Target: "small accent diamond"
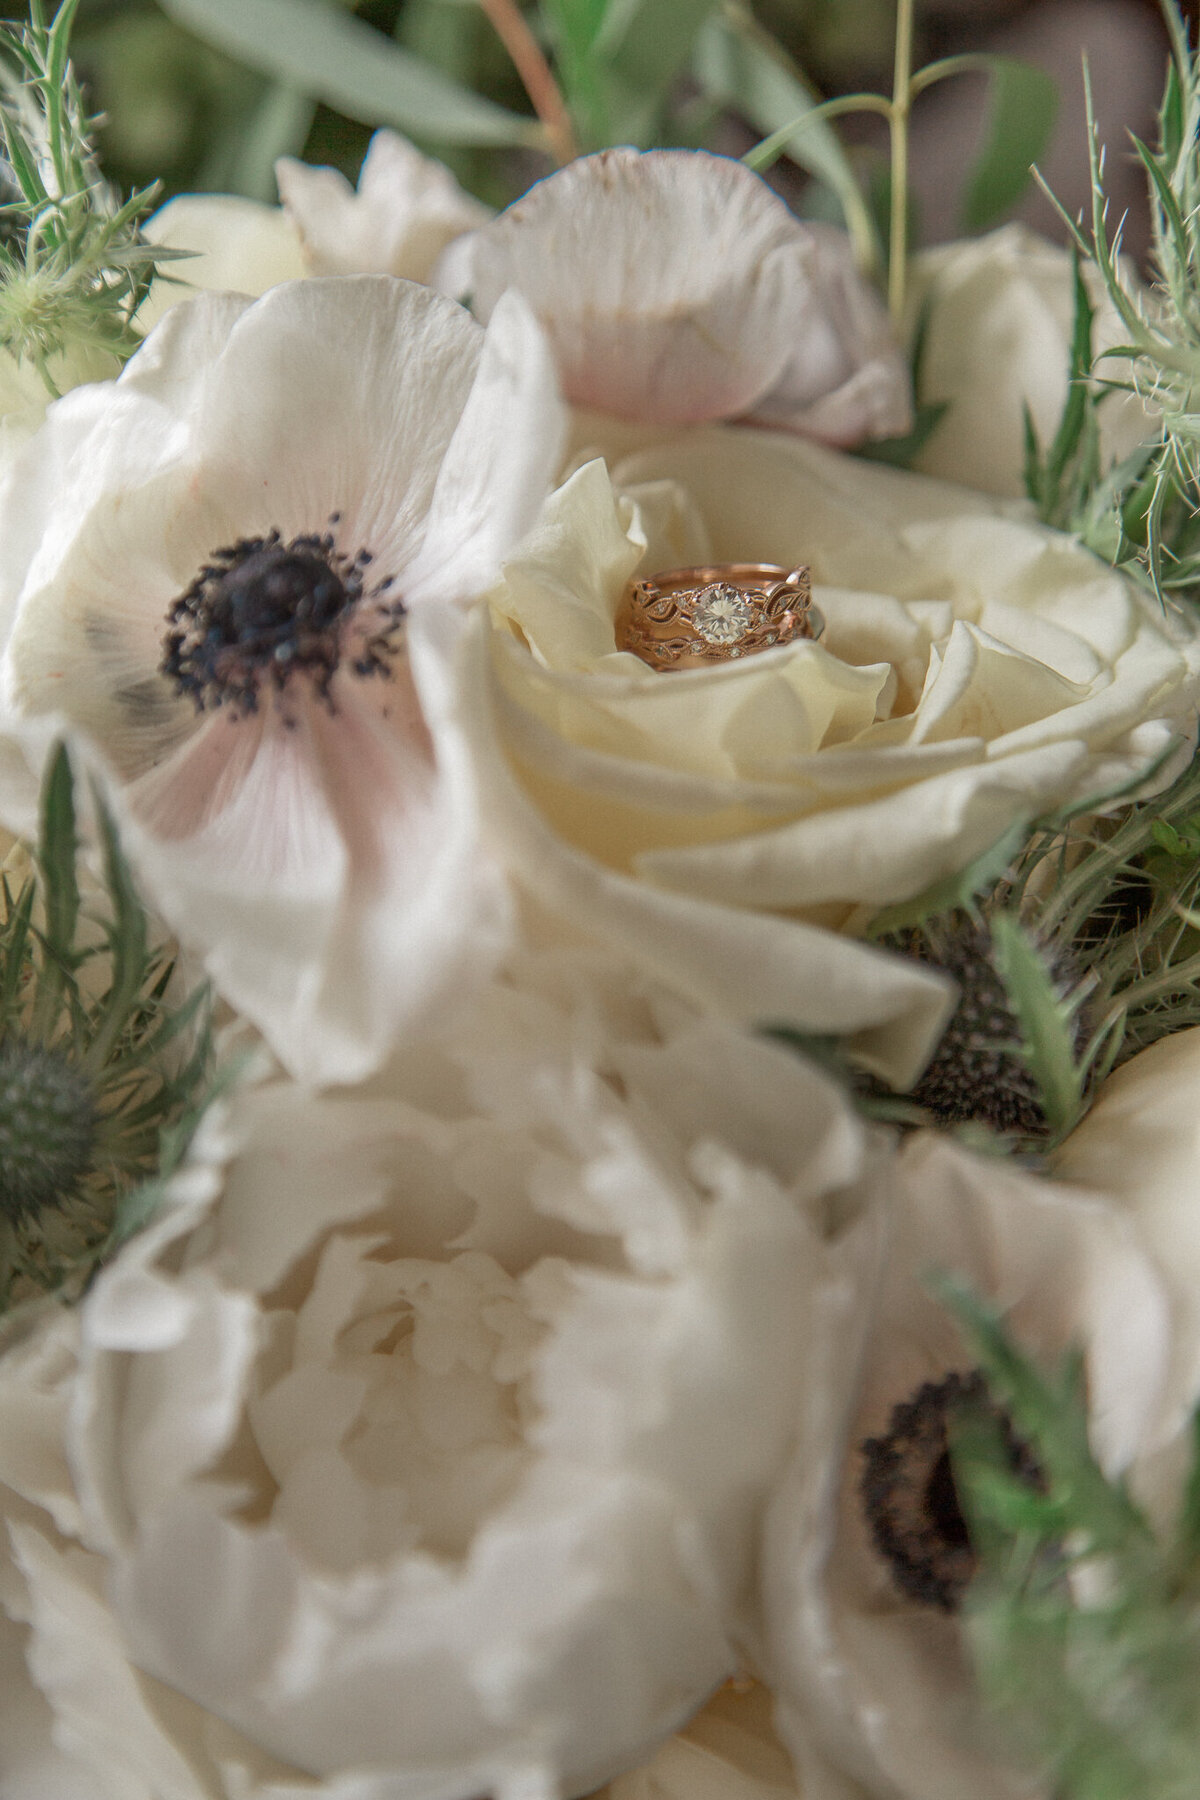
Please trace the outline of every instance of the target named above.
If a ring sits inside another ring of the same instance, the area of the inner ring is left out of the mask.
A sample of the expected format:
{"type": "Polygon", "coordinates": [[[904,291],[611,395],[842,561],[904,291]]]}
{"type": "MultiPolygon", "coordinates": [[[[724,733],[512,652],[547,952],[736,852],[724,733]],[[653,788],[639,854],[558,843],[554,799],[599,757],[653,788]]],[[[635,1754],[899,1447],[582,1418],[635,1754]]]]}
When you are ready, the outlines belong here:
{"type": "Polygon", "coordinates": [[[754,621],[755,609],[750,596],[740,589],[728,583],[716,583],[699,590],[692,599],[688,610],[691,622],[696,631],[707,643],[717,646],[733,644],[746,635],[754,621]]]}

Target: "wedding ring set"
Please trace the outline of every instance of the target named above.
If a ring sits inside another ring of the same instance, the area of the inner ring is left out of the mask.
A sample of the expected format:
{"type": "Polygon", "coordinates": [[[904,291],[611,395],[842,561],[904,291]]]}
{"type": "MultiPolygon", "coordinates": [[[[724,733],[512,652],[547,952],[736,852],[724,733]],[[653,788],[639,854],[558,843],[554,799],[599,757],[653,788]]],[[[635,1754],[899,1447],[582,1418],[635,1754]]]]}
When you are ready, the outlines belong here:
{"type": "Polygon", "coordinates": [[[659,671],[699,668],[738,659],[803,638],[817,639],[825,623],[812,603],[810,570],[806,567],[787,568],[767,563],[733,563],[673,569],[628,584],[615,620],[617,648],[630,651],[659,671]]]}

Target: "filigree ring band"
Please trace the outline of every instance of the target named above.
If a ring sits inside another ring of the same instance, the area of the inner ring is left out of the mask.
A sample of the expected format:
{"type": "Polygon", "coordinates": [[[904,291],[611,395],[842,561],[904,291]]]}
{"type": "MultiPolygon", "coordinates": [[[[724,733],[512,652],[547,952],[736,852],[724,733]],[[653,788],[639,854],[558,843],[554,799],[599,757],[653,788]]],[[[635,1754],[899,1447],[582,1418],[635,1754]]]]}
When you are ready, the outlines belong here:
{"type": "Polygon", "coordinates": [[[806,567],[789,568],[767,563],[733,563],[668,570],[628,585],[615,621],[617,648],[633,652],[653,668],[664,671],[702,667],[737,659],[802,638],[818,637],[824,622],[812,603],[810,570],[806,567]]]}

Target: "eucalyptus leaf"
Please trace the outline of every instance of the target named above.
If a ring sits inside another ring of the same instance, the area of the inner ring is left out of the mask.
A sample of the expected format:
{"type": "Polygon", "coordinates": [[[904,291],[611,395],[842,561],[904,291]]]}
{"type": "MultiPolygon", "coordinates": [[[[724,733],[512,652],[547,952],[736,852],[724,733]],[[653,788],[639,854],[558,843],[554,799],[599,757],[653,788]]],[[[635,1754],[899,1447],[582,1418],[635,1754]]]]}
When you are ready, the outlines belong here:
{"type": "Polygon", "coordinates": [[[544,133],[539,123],[496,105],[395,44],[353,16],[320,0],[162,0],[165,11],[178,23],[239,60],[363,123],[391,126],[441,143],[542,146],[544,133]]]}
{"type": "MultiPolygon", "coordinates": [[[[766,135],[818,108],[821,98],[792,66],[777,45],[745,14],[725,9],[710,16],[697,38],[692,70],[708,95],[741,114],[766,135]]],[[[836,132],[822,118],[797,124],[788,142],[788,155],[836,195],[862,267],[877,270],[881,261],[879,242],[866,201],[836,132]]]]}
{"type": "Polygon", "coordinates": [[[623,140],[628,134],[620,128],[624,118],[633,122],[638,140],[648,137],[664,107],[670,88],[688,63],[701,30],[716,10],[717,0],[613,0],[606,10],[594,43],[595,55],[605,68],[616,137],[623,140]]]}
{"type": "Polygon", "coordinates": [[[274,169],[277,158],[287,155],[300,156],[316,112],[316,102],[309,94],[286,83],[278,82],[271,84],[247,122],[237,160],[237,191],[250,198],[270,203],[276,201],[277,191],[274,169]]]}
{"type": "Polygon", "coordinates": [[[962,201],[962,223],[965,231],[983,231],[1001,220],[1021,198],[1031,178],[1032,166],[1044,153],[1052,133],[1058,109],[1058,89],[1053,79],[1042,70],[1010,57],[988,57],[991,112],[987,141],[969,176],[962,201]]]}
{"type": "Polygon", "coordinates": [[[607,0],[541,0],[541,8],[556,50],[557,67],[574,126],[582,142],[591,149],[611,140],[608,69],[603,51],[596,42],[610,7],[607,0]]]}

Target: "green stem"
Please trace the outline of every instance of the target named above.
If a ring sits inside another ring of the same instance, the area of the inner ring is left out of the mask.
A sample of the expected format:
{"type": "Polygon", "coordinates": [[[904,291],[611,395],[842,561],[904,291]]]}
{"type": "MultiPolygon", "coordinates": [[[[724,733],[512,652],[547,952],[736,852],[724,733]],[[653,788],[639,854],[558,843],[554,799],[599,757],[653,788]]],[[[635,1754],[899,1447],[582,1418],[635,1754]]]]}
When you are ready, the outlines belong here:
{"type": "Polygon", "coordinates": [[[915,0],[897,0],[897,11],[893,94],[890,116],[891,140],[891,206],[888,296],[892,320],[898,330],[902,327],[906,299],[907,243],[908,131],[912,94],[912,46],[915,0]]]}

